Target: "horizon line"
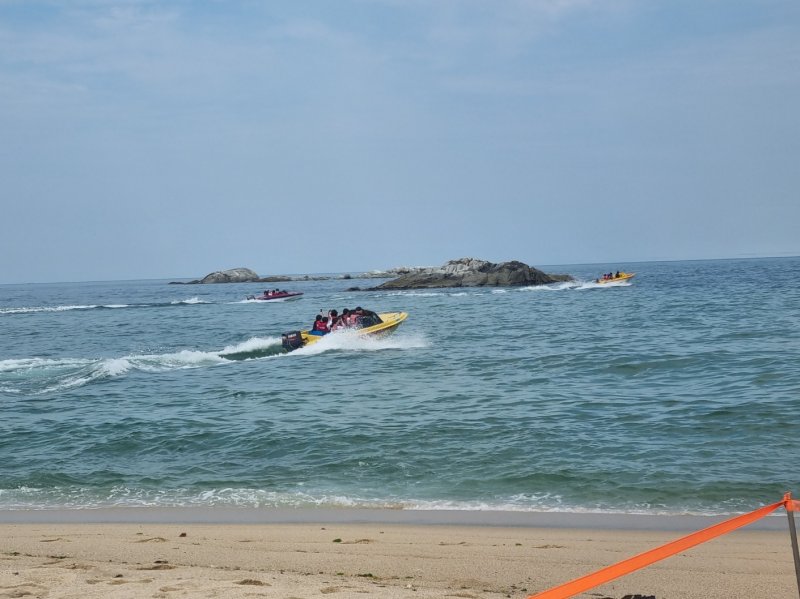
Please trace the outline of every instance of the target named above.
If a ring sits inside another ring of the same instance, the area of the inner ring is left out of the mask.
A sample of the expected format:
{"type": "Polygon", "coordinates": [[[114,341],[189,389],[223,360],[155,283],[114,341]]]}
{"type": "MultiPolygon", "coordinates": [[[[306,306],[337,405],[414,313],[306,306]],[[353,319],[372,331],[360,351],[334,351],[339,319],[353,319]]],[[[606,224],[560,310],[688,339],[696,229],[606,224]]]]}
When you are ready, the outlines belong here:
{"type": "MultiPolygon", "coordinates": [[[[543,267],[549,267],[584,266],[615,263],[637,264],[681,262],[701,262],[743,260],[783,259],[798,258],[800,254],[784,254],[780,255],[761,255],[730,257],[669,259],[627,260],[588,262],[580,262],[556,264],[544,264],[543,267]]],[[[146,281],[174,281],[179,282],[183,279],[192,279],[197,277],[189,277],[180,276],[176,277],[136,278],[114,279],[55,280],[49,281],[0,282],[0,286],[11,285],[37,285],[75,283],[96,283],[146,281]]],[[[277,273],[258,276],[279,277],[283,276],[292,277],[357,274],[364,274],[372,272],[388,272],[385,270],[374,269],[368,270],[306,273],[277,273]]],[[[211,271],[204,276],[216,272],[222,272],[236,268],[247,268],[249,267],[230,267],[232,268],[211,271]]],[[[413,266],[407,268],[431,268],[435,266],[413,266]]],[[[541,267],[529,265],[541,270],[541,267]]],[[[258,281],[253,281],[245,283],[254,283],[258,281]]],[[[511,260],[507,260],[496,263],[506,262],[511,260]]]]}

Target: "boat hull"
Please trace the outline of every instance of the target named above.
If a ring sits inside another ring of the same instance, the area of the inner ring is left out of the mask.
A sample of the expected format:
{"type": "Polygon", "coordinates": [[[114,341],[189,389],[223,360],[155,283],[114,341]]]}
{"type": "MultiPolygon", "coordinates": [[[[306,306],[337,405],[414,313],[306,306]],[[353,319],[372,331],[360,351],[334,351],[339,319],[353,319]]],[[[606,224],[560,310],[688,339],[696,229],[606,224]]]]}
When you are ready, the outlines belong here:
{"type": "Polygon", "coordinates": [[[595,282],[599,284],[606,284],[617,283],[627,281],[634,277],[636,273],[619,273],[621,274],[610,279],[597,279],[595,282]]]}
{"type": "Polygon", "coordinates": [[[303,294],[303,292],[290,292],[292,293],[278,294],[274,294],[271,296],[248,296],[247,299],[256,301],[260,302],[281,301],[285,301],[299,299],[303,294]]]}
{"type": "MultiPolygon", "coordinates": [[[[342,329],[342,331],[352,332],[360,336],[379,337],[392,334],[409,315],[405,312],[392,312],[388,313],[379,313],[382,322],[371,326],[358,329],[342,329]]],[[[283,333],[283,347],[289,351],[317,343],[327,335],[312,335],[308,330],[289,333],[283,333]]],[[[335,331],[328,335],[338,333],[335,331]]]]}

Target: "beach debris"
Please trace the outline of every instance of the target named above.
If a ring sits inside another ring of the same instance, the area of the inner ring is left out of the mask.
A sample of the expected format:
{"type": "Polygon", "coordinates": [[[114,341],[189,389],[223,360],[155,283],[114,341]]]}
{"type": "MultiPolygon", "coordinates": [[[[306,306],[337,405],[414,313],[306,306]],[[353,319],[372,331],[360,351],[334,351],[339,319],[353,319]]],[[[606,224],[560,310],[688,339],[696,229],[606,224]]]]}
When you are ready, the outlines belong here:
{"type": "Polygon", "coordinates": [[[185,532],[181,532],[179,535],[179,537],[187,537],[187,533],[185,532]]]}
{"type": "Polygon", "coordinates": [[[374,540],[365,538],[361,538],[363,539],[359,539],[352,541],[342,541],[342,544],[369,544],[374,542],[374,540]]]}
{"type": "Polygon", "coordinates": [[[268,583],[266,583],[256,579],[244,579],[235,583],[241,585],[264,586],[272,586],[268,583]]]}
{"type": "Polygon", "coordinates": [[[166,570],[173,569],[176,567],[171,565],[165,560],[156,560],[152,566],[143,566],[136,569],[139,570],[166,570]]]}

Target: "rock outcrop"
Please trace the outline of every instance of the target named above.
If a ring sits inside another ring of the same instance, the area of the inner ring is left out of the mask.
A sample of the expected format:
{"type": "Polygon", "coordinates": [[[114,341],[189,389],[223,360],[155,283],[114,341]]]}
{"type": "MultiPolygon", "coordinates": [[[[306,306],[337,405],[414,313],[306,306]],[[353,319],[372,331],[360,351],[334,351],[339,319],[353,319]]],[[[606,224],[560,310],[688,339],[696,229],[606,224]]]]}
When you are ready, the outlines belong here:
{"type": "Polygon", "coordinates": [[[428,268],[406,274],[380,285],[374,289],[446,288],[455,287],[477,287],[488,286],[497,287],[542,285],[572,279],[567,275],[550,275],[519,261],[513,261],[496,264],[483,260],[471,258],[464,258],[450,261],[440,267],[428,268]]]}
{"type": "Polygon", "coordinates": [[[375,270],[352,276],[350,274],[345,278],[396,278],[403,275],[418,273],[430,269],[430,267],[418,267],[400,266],[384,270],[375,270]]]}
{"type": "MultiPolygon", "coordinates": [[[[372,289],[402,289],[446,287],[519,286],[540,285],[573,279],[568,275],[560,275],[548,274],[518,261],[513,261],[496,264],[483,260],[471,258],[463,258],[456,260],[452,260],[439,267],[398,267],[383,271],[372,271],[368,273],[327,276],[323,275],[281,276],[260,277],[255,271],[247,268],[238,268],[213,272],[200,279],[178,282],[173,282],[169,284],[206,284],[255,282],[262,283],[338,279],[369,278],[393,278],[372,289]]],[[[348,291],[363,290],[358,287],[352,287],[348,291]]]]}
{"type": "Polygon", "coordinates": [[[198,282],[204,284],[229,283],[254,282],[259,281],[259,275],[251,269],[245,268],[236,268],[227,270],[211,272],[198,282]]]}
{"type": "Polygon", "coordinates": [[[213,272],[198,280],[194,280],[182,283],[176,281],[175,284],[206,284],[229,283],[256,282],[264,282],[257,273],[250,269],[246,268],[236,268],[232,269],[213,272]]]}

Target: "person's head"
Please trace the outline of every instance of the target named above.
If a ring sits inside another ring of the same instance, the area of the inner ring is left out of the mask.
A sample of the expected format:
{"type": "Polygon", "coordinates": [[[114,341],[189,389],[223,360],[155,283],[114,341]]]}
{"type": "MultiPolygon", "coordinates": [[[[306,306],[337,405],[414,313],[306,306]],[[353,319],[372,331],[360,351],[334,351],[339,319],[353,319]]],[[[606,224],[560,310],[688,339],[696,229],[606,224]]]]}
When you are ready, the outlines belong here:
{"type": "Polygon", "coordinates": [[[318,322],[322,320],[323,318],[321,314],[318,314],[316,317],[315,321],[318,322]]]}
{"type": "Polygon", "coordinates": [[[350,312],[351,311],[347,308],[346,308],[344,309],[343,310],[343,315],[348,315],[350,312]]]}
{"type": "Polygon", "coordinates": [[[335,317],[339,314],[338,313],[336,309],[334,309],[329,312],[330,316],[335,317]]]}
{"type": "Polygon", "coordinates": [[[363,311],[361,307],[359,306],[355,308],[355,312],[360,314],[363,311]]]}

